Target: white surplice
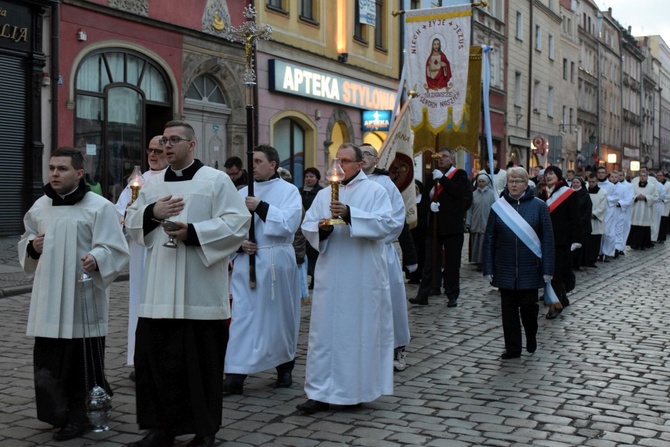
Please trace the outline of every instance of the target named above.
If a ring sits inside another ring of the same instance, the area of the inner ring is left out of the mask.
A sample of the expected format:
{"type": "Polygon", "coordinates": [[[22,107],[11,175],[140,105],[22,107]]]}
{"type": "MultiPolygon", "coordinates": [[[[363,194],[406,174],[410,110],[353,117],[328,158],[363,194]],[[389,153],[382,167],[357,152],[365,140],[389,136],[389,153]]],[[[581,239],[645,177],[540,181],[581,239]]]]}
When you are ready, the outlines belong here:
{"type": "Polygon", "coordinates": [[[615,184],[606,179],[605,181],[598,182],[598,186],[607,192],[608,209],[607,210],[604,222],[605,227],[604,230],[601,245],[600,254],[612,257],[615,255],[616,237],[616,228],[619,217],[617,210],[617,206],[619,194],[615,184]]]}
{"type": "Polygon", "coordinates": [[[141,189],[138,199],[128,209],[126,215],[126,229],[132,239],[147,248],[144,278],[140,305],[138,313],[140,318],[163,319],[223,320],[230,317],[230,308],[228,296],[228,276],[227,271],[230,254],[238,249],[250,226],[250,214],[233,183],[225,173],[203,165],[195,174],[192,180],[184,181],[165,181],[166,170],[152,177],[141,189]],[[147,206],[168,195],[183,198],[185,206],[181,213],[169,220],[193,224],[200,246],[187,246],[179,240],[177,249],[163,247],[169,238],[160,225],[145,235],[143,230],[144,212],[147,206]]]}
{"type": "Polygon", "coordinates": [[[615,213],[618,217],[616,225],[616,237],[615,250],[624,251],[631,226],[632,205],[634,200],[633,192],[633,188],[631,184],[625,181],[621,181],[615,185],[617,188],[619,197],[618,202],[620,206],[616,209],[615,213]]]}
{"type": "Polygon", "coordinates": [[[598,192],[594,194],[590,192],[589,197],[592,203],[592,215],[591,222],[592,230],[591,235],[602,235],[605,230],[605,218],[608,211],[607,191],[603,188],[599,188],[598,192]]]}
{"type": "Polygon", "coordinates": [[[659,193],[657,187],[649,181],[644,187],[640,186],[639,181],[632,184],[634,198],[641,194],[645,196],[646,200],[637,200],[632,203],[632,207],[631,225],[635,226],[650,227],[652,226],[652,220],[654,217],[654,206],[658,199],[659,193]]]}
{"type": "Polygon", "coordinates": [[[394,331],[394,348],[407,346],[410,340],[410,333],[408,316],[406,290],[400,257],[394,243],[402,232],[405,223],[406,215],[404,200],[397,187],[388,175],[369,174],[368,178],[384,187],[390,197],[393,214],[394,230],[384,239],[387,261],[389,284],[389,291],[392,303],[394,331]]]}
{"type": "MultiPolygon", "coordinates": [[[[146,249],[131,239],[128,242],[130,254],[129,271],[129,295],[128,318],[127,341],[127,365],[134,366],[135,331],[137,326],[139,305],[142,288],[142,283],[144,272],[144,262],[146,253],[146,249]]],[[[126,187],[120,195],[118,200],[115,206],[122,219],[125,214],[127,206],[132,200],[130,185],[126,187]]],[[[153,176],[165,170],[155,171],[149,170],[142,174],[145,184],[153,176]]]]}
{"type": "Polygon", "coordinates": [[[350,405],[376,400],[379,396],[393,393],[393,325],[391,300],[384,288],[389,279],[383,240],[394,230],[390,200],[384,188],[368,179],[362,171],[346,185],[339,185],[339,200],[350,207],[351,225],[337,225],[326,239],[319,241],[318,220],[330,217],[331,186],[319,191],[303,222],[302,230],[309,243],[320,252],[315,269],[315,283],[311,315],[306,369],[305,390],[309,399],[340,405],[350,405]]]}
{"type": "MultiPolygon", "coordinates": [[[[300,320],[301,292],[293,240],[302,220],[302,199],[296,187],[280,178],[275,178],[267,181],[254,183],[254,196],[269,205],[265,222],[255,213],[255,235],[257,250],[255,258],[257,288],[249,289],[249,256],[245,253],[239,253],[235,256],[231,282],[231,290],[233,299],[232,316],[224,367],[225,373],[251,374],[281,365],[294,359],[296,354],[300,320]]],[[[238,191],[243,198],[248,195],[248,186],[238,191]]]]}
{"type": "Polygon", "coordinates": [[[127,263],[129,257],[127,243],[120,226],[118,216],[112,203],[95,193],[87,192],[82,200],[73,205],[52,206],[52,198],[44,196],[36,201],[24,218],[25,232],[18,243],[19,261],[25,272],[34,277],[27,330],[28,336],[70,339],[74,338],[106,336],[108,328],[109,286],[127,263]],[[89,252],[95,259],[99,269],[90,273],[94,281],[83,283],[78,282],[82,269],[81,258],[89,252]],[[43,253],[38,260],[30,258],[26,251],[29,242],[40,233],[44,233],[43,253]],[[89,324],[84,335],[82,317],[82,298],[86,299],[89,324]],[[95,309],[97,320],[92,317],[95,309]]]}

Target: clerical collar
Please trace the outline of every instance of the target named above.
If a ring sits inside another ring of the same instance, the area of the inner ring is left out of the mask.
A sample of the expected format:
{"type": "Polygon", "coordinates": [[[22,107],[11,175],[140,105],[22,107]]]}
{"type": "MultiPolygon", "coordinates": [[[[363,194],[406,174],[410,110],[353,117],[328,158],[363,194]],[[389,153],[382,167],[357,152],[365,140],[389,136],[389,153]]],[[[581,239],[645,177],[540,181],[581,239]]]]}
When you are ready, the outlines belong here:
{"type": "Polygon", "coordinates": [[[639,186],[644,188],[645,187],[647,186],[648,182],[644,181],[646,182],[641,182],[640,180],[639,185],[639,186]]]}
{"type": "Polygon", "coordinates": [[[357,177],[363,171],[359,170],[355,175],[348,179],[344,180],[341,182],[343,185],[347,185],[357,177]]]}
{"type": "Polygon", "coordinates": [[[167,169],[165,173],[165,181],[168,182],[184,181],[188,181],[193,179],[198,170],[204,166],[202,162],[198,159],[194,159],[190,165],[183,169],[179,170],[167,169]]]}
{"type": "Polygon", "coordinates": [[[83,179],[81,179],[76,189],[70,193],[62,196],[55,191],[50,184],[47,184],[42,188],[47,196],[52,199],[52,206],[69,206],[74,205],[83,199],[85,195],[90,189],[83,179]]]}
{"type": "Polygon", "coordinates": [[[271,177],[266,180],[255,180],[256,183],[260,183],[272,180],[280,177],[278,172],[275,172],[275,174],[271,176],[271,177]]]}
{"type": "Polygon", "coordinates": [[[192,166],[195,160],[193,160],[189,165],[182,169],[175,169],[171,166],[170,165],[170,169],[174,172],[177,177],[181,177],[184,175],[184,171],[188,169],[188,168],[192,166]]]}
{"type": "Polygon", "coordinates": [[[589,193],[593,194],[597,194],[600,189],[599,186],[596,185],[596,186],[592,188],[590,186],[588,189],[589,193]]]}

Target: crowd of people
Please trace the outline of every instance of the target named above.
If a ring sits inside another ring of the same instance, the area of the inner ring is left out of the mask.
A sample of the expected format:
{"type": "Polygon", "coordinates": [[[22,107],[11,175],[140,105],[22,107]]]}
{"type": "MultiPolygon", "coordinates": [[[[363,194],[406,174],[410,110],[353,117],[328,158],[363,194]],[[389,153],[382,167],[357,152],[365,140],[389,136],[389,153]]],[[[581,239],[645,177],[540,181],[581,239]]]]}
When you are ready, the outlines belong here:
{"type": "Polygon", "coordinates": [[[248,173],[238,157],[228,159],[222,172],[204,165],[195,158],[195,131],[186,121],[169,121],[162,134],[151,139],[147,152],[149,168],[136,198],[127,187],[115,206],[91,192],[84,180],[83,155],[73,147],[52,151],[45,194],[24,217],[26,231],[18,246],[21,264],[27,273],[35,276],[27,333],[34,337],[35,383],[38,419],[55,426],[54,440],[76,439],[88,430],[85,389],[96,380],[110,395],[114,392],[104,378],[104,351],[110,283],[130,260],[128,359],[136,389],[137,421],[146,436],[128,445],[135,447],[172,446],[176,436],[193,435],[187,446],[214,446],[221,422],[223,396],[243,393],[246,376],[271,369],[276,370],[275,388],[292,387],[302,304],[308,289],[313,289],[304,388],[307,399],[296,408],[304,414],[359,405],[393,393],[393,372],[406,369],[406,348],[411,340],[407,302],[424,307],[431,296],[446,294],[448,308],[456,308],[461,300],[460,277],[462,248],[468,232],[469,262],[500,292],[505,350],[501,359],[521,357],[523,326],[528,353],[536,351],[540,289],[549,308],[546,318],[555,319],[570,302],[567,295],[575,286],[573,269],[593,268],[623,254],[626,246],[642,251],[666,240],[670,210],[670,185],[662,172],[643,172],[630,182],[600,166],[595,172],[566,173],[554,166],[528,171],[520,167],[480,172],[471,180],[448,148],[438,149],[436,166],[426,187],[416,181],[418,225],[409,230],[404,201],[388,172],[378,168],[379,154],[371,145],[342,144],[335,154],[344,173],[336,199],[329,186],[320,185],[321,173],[314,167],[305,168],[302,188],[297,188],[281,167],[277,149],[267,145],[256,146],[248,173]],[[417,296],[407,299],[405,281],[419,284],[417,296]],[[93,279],[89,294],[80,278],[85,273],[93,279]]]}

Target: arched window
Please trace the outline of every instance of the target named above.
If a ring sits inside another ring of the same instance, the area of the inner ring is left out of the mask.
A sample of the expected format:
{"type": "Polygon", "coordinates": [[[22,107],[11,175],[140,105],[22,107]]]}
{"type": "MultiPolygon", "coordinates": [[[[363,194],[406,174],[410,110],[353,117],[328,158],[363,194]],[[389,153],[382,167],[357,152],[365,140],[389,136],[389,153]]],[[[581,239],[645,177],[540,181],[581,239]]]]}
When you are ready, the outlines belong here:
{"type": "Polygon", "coordinates": [[[104,196],[114,202],[127,183],[127,178],[136,164],[146,168],[146,149],[148,140],[155,135],[161,134],[165,123],[172,118],[171,107],[172,96],[165,72],[155,63],[141,54],[130,50],[104,49],[90,54],[82,61],[77,69],[75,83],[75,112],[74,141],[76,146],[86,154],[86,180],[95,187],[99,186],[104,196]]]}
{"type": "Polygon", "coordinates": [[[218,84],[209,76],[205,75],[201,75],[194,79],[187,92],[186,97],[188,99],[225,105],[226,104],[224,96],[218,84]]]}
{"type": "Polygon", "coordinates": [[[279,154],[280,162],[280,166],[289,170],[293,177],[293,182],[297,187],[301,187],[303,182],[305,142],[305,131],[299,123],[290,118],[283,118],[274,125],[274,134],[273,143],[279,154]]]}

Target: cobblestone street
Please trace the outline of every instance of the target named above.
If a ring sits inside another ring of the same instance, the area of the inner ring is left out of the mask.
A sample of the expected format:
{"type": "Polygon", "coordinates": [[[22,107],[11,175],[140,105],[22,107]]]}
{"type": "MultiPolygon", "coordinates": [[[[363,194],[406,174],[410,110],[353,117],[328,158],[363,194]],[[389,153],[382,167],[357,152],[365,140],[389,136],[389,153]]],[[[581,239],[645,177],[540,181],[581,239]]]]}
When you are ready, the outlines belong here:
{"type": "MultiPolygon", "coordinates": [[[[670,446],[670,328],[667,318],[670,284],[667,246],[659,245],[648,251],[628,251],[624,257],[577,274],[577,289],[570,295],[571,305],[555,321],[546,320],[541,310],[537,352],[512,360],[499,360],[503,348],[499,296],[469,264],[462,267],[461,297],[457,308],[446,308],[446,297],[432,297],[430,306],[410,306],[410,318],[413,340],[407,348],[408,369],[395,374],[395,393],[356,409],[318,413],[312,416],[300,416],[294,406],[306,399],[302,388],[310,307],[303,307],[300,348],[292,389],[273,389],[274,371],[252,376],[246,382],[244,395],[224,398],[224,419],[217,437],[225,446],[326,446],[347,445],[388,446],[411,445],[434,446],[670,446]]],[[[26,293],[0,299],[0,329],[3,342],[0,358],[0,446],[121,446],[141,438],[135,419],[134,386],[127,377],[131,369],[124,365],[128,282],[119,280],[111,288],[110,334],[107,340],[107,376],[115,390],[113,418],[108,431],[61,443],[52,442],[52,428],[35,419],[32,362],[32,339],[24,336],[30,295],[26,293]]],[[[408,298],[416,295],[416,286],[407,286],[408,298]]],[[[185,445],[189,437],[181,437],[179,445],[185,445]]]]}

